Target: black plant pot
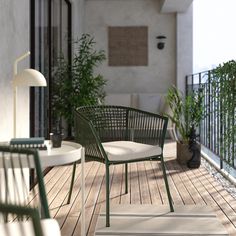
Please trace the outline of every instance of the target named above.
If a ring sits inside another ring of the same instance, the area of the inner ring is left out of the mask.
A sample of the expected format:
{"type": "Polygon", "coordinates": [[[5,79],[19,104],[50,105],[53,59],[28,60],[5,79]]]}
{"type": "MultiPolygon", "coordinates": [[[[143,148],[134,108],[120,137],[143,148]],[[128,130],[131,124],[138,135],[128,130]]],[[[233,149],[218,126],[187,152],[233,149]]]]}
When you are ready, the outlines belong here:
{"type": "Polygon", "coordinates": [[[191,129],[189,145],[189,150],[192,154],[192,155],[191,159],[187,162],[187,166],[190,168],[199,168],[201,163],[201,146],[200,144],[196,142],[197,134],[196,136],[196,131],[193,126],[193,128],[191,129]]]}
{"type": "Polygon", "coordinates": [[[190,168],[199,168],[201,163],[201,148],[200,144],[196,143],[194,146],[194,148],[193,146],[191,150],[192,154],[192,158],[187,162],[187,166],[190,168]]]}
{"type": "Polygon", "coordinates": [[[64,135],[61,134],[51,134],[50,137],[52,144],[52,146],[53,148],[57,148],[61,147],[62,140],[62,136],[64,135]]]}

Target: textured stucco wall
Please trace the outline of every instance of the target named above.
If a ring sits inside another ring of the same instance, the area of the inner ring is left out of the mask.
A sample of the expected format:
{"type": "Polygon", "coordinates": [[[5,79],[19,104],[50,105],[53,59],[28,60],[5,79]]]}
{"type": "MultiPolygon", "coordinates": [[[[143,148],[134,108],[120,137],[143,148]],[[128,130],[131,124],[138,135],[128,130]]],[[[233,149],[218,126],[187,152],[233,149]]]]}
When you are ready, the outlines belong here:
{"type": "MultiPolygon", "coordinates": [[[[0,115],[0,141],[9,140],[13,135],[13,95],[11,83],[13,75],[13,64],[15,59],[29,50],[29,0],[5,0],[0,2],[0,30],[1,34],[0,41],[0,106],[1,110],[0,115]]],[[[18,111],[18,136],[27,136],[29,133],[29,109],[28,104],[29,100],[28,93],[29,89],[23,88],[25,89],[19,89],[19,93],[18,100],[19,98],[18,111]]],[[[19,63],[18,70],[19,71],[29,65],[29,58],[19,63]]]]}
{"type": "Polygon", "coordinates": [[[148,66],[139,66],[117,67],[108,66],[108,60],[99,68],[99,72],[103,74],[108,81],[106,88],[106,93],[165,93],[170,85],[176,83],[176,13],[160,14],[160,5],[159,1],[155,0],[85,0],[85,16],[84,27],[85,31],[93,35],[97,43],[97,48],[105,50],[107,55],[108,44],[107,31],[107,26],[148,26],[148,66]],[[157,43],[156,36],[163,35],[167,36],[165,48],[162,50],[158,50],[156,46],[157,43]]]}

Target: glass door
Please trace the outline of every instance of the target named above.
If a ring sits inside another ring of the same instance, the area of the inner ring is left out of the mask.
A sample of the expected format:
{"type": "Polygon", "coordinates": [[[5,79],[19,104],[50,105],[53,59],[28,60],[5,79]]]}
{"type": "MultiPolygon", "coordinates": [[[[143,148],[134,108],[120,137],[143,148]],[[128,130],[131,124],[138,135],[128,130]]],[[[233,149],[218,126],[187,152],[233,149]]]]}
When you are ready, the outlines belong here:
{"type": "Polygon", "coordinates": [[[53,70],[57,65],[58,59],[62,53],[70,63],[71,59],[71,4],[69,0],[31,0],[31,42],[31,67],[40,71],[45,77],[47,81],[47,87],[43,88],[32,88],[30,92],[30,136],[42,136],[48,138],[49,134],[52,130],[53,123],[52,114],[52,100],[51,96],[53,92],[53,70]]]}

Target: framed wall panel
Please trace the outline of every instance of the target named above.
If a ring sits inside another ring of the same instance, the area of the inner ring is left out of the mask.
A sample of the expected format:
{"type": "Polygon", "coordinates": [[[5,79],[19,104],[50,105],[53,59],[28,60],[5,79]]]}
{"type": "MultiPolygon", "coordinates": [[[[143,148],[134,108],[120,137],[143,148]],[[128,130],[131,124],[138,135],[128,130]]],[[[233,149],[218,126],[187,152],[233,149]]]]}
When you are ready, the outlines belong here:
{"type": "Polygon", "coordinates": [[[148,66],[148,26],[119,26],[117,27],[108,27],[108,62],[109,66],[148,66]]]}

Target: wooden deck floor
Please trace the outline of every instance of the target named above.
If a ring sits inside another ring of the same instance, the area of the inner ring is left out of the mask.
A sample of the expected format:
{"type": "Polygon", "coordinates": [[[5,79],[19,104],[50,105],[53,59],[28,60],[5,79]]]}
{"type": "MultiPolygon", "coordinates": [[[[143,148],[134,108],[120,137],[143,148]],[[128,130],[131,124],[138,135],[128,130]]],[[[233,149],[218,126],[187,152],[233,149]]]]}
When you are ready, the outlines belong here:
{"type": "MultiPolygon", "coordinates": [[[[236,200],[211,176],[210,176],[203,166],[198,169],[190,170],[188,168],[178,165],[175,159],[175,143],[167,143],[164,150],[169,182],[174,203],[177,205],[187,205],[191,204],[204,205],[210,205],[213,209],[222,223],[230,234],[236,236],[236,200]]],[[[111,204],[168,204],[166,194],[159,163],[152,161],[129,164],[129,193],[124,195],[124,170],[122,165],[118,165],[111,168],[111,204]]],[[[51,216],[57,219],[60,225],[63,236],[80,235],[80,215],[81,199],[80,176],[80,166],[79,164],[76,173],[76,180],[73,192],[72,199],[70,204],[66,204],[70,182],[72,166],[54,167],[45,177],[45,181],[51,216]]],[[[90,162],[85,164],[86,188],[85,187],[86,199],[86,227],[87,235],[94,235],[94,231],[101,206],[105,203],[105,169],[103,164],[95,162],[90,162]]]]}

